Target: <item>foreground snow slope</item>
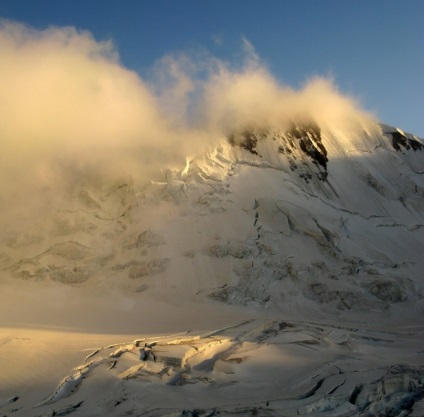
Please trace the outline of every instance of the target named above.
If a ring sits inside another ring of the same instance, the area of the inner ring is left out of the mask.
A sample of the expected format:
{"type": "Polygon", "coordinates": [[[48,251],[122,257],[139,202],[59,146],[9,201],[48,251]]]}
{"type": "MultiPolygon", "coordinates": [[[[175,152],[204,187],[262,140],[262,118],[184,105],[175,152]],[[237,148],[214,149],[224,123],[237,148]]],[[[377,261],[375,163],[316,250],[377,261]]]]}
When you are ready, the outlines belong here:
{"type": "Polygon", "coordinates": [[[178,415],[339,415],[422,415],[424,389],[423,344],[423,315],[424,147],[420,139],[389,126],[372,124],[350,130],[307,122],[282,130],[247,129],[232,134],[217,147],[188,161],[185,168],[165,171],[163,181],[146,185],[121,179],[112,184],[80,179],[61,204],[51,207],[47,215],[20,229],[4,227],[0,250],[1,279],[4,286],[0,309],[3,328],[1,349],[5,368],[18,361],[21,377],[9,369],[0,380],[0,411],[6,415],[146,415],[151,416],[178,415]],[[73,340],[68,347],[44,344],[46,327],[61,328],[48,335],[59,340],[73,340]],[[48,358],[59,362],[56,375],[46,371],[48,358]],[[41,348],[44,353],[40,364],[32,358],[41,348]]]}

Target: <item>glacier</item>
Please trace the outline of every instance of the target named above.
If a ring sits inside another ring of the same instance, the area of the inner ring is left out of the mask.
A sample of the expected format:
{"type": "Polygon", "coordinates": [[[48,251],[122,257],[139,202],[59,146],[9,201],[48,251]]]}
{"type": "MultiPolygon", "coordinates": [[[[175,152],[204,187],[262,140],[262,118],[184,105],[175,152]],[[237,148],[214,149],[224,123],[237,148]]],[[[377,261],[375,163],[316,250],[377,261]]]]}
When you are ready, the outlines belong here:
{"type": "Polygon", "coordinates": [[[320,124],[306,118],[284,129],[253,126],[231,132],[217,144],[178,167],[165,169],[161,178],[145,183],[133,178],[100,179],[78,178],[42,215],[21,224],[4,225],[0,242],[1,298],[0,341],[0,410],[2,415],[29,416],[71,415],[76,416],[300,416],[422,416],[424,412],[424,301],[423,259],[424,225],[424,140],[386,124],[369,122],[353,127],[320,124]]]}

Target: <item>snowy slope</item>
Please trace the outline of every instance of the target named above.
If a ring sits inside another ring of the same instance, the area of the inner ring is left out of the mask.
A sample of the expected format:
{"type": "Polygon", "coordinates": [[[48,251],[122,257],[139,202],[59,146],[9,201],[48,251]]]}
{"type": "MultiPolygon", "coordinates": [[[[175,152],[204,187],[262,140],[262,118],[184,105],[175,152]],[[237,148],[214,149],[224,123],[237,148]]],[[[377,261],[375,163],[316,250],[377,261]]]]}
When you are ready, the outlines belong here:
{"type": "MultiPolygon", "coordinates": [[[[407,415],[422,415],[424,387],[423,329],[424,149],[423,140],[386,125],[371,124],[351,130],[309,122],[296,124],[287,129],[248,129],[230,134],[215,148],[188,160],[186,167],[165,171],[163,180],[141,185],[135,178],[106,183],[80,178],[61,204],[30,225],[10,230],[5,225],[0,244],[1,280],[4,286],[1,303],[1,325],[21,330],[3,329],[3,355],[13,359],[12,339],[24,350],[25,328],[59,327],[58,340],[68,331],[109,334],[91,354],[64,348],[57,377],[35,365],[35,371],[24,370],[20,378],[9,371],[0,383],[0,411],[7,415],[100,415],[199,416],[226,415],[356,415],[407,415]],[[27,381],[34,378],[32,372],[39,374],[44,383],[37,388],[27,381]],[[132,335],[129,340],[118,333],[132,335]]],[[[34,334],[33,354],[43,336],[34,334]]]]}

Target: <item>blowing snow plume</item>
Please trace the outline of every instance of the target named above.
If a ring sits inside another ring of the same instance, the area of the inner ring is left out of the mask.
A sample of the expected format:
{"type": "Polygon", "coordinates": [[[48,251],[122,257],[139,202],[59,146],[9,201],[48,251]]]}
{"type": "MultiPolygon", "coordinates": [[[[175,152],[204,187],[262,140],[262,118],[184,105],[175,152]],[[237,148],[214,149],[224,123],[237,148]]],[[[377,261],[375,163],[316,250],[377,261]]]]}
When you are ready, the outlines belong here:
{"type": "Polygon", "coordinates": [[[174,165],[183,166],[186,155],[194,155],[233,131],[248,126],[274,126],[283,127],[294,120],[311,118],[321,125],[337,123],[359,125],[370,119],[353,100],[340,94],[329,79],[313,78],[299,92],[281,85],[260,62],[251,45],[245,40],[246,59],[237,69],[211,56],[201,61],[187,56],[165,57],[155,65],[153,81],[149,83],[121,65],[118,55],[111,42],[98,42],[87,32],[81,32],[71,27],[55,28],[39,31],[12,22],[2,21],[0,25],[0,42],[1,76],[0,95],[2,110],[0,117],[0,134],[2,145],[0,160],[0,173],[2,177],[1,201],[3,206],[11,207],[11,200],[17,200],[30,211],[52,196],[59,197],[77,179],[87,175],[104,178],[126,176],[143,182],[152,178],[163,169],[174,165]]]}

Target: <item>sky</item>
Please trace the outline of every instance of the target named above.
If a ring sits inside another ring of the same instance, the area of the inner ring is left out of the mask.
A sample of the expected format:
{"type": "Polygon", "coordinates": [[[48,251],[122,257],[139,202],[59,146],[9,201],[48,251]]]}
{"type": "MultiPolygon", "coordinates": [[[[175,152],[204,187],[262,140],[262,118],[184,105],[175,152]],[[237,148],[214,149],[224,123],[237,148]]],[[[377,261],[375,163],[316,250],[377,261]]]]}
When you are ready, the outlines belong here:
{"type": "Polygon", "coordinates": [[[21,23],[39,31],[51,27],[73,27],[80,31],[88,31],[97,42],[111,41],[122,66],[136,72],[144,81],[157,76],[155,69],[165,56],[196,56],[197,62],[205,56],[213,57],[235,67],[245,60],[246,48],[252,49],[263,66],[282,84],[296,89],[315,76],[330,77],[341,92],[357,99],[363,108],[370,111],[381,121],[396,126],[424,138],[424,32],[422,23],[424,18],[424,1],[420,0],[296,0],[268,0],[264,1],[242,0],[144,0],[71,0],[67,1],[49,0],[0,0],[0,18],[21,23]]]}

